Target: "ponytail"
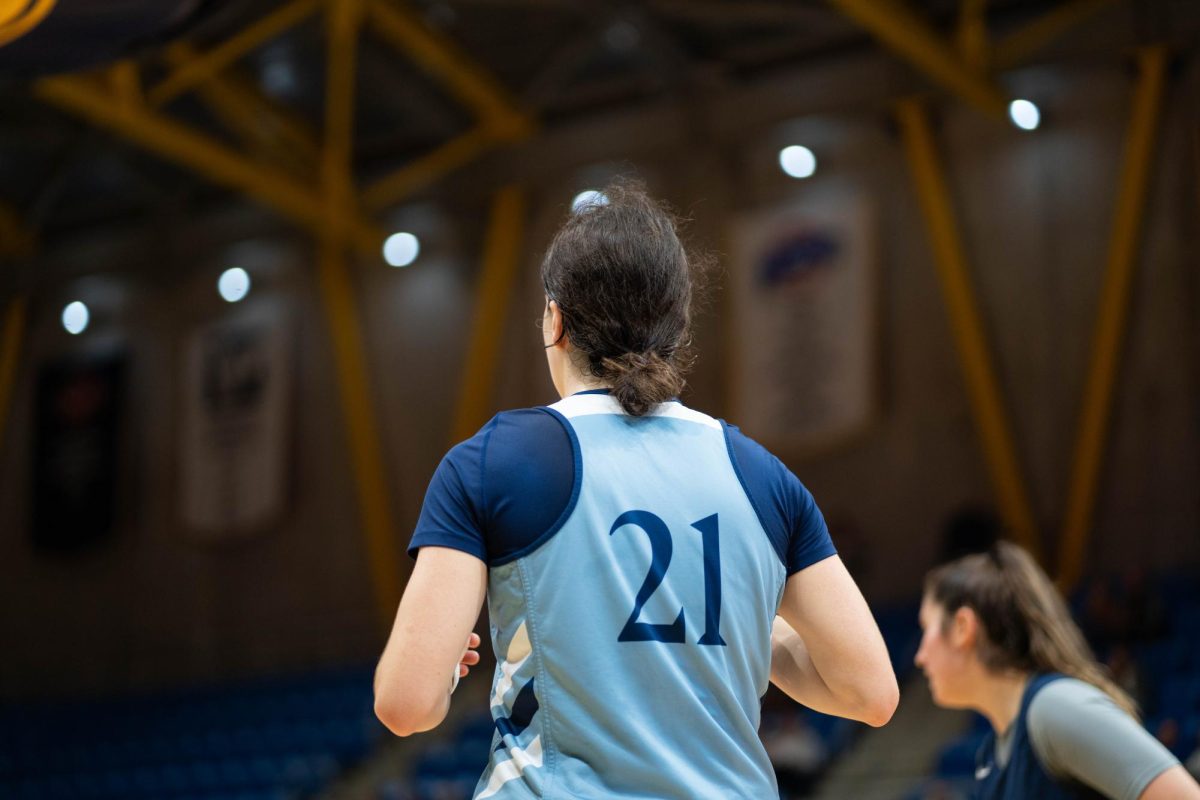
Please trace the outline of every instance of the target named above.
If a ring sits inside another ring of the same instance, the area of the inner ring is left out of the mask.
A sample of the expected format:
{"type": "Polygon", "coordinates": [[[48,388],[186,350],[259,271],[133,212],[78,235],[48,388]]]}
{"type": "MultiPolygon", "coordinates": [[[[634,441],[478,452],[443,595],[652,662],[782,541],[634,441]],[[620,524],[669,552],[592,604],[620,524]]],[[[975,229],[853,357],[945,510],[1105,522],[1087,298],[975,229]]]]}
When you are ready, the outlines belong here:
{"type": "Polygon", "coordinates": [[[986,552],[966,556],[935,569],[926,579],[926,594],[938,603],[949,616],[962,607],[972,608],[984,629],[977,646],[980,659],[986,668],[994,671],[1013,670],[1061,673],[1088,683],[1103,691],[1122,709],[1136,718],[1138,714],[1135,701],[1112,680],[1095,658],[1061,596],[1045,573],[1025,550],[1009,542],[998,542],[986,552]]]}
{"type": "Polygon", "coordinates": [[[678,396],[685,383],[681,370],[657,354],[652,352],[647,354],[628,353],[616,358],[603,358],[596,373],[610,383],[612,394],[626,413],[632,416],[643,416],[659,404],[678,396]]]}

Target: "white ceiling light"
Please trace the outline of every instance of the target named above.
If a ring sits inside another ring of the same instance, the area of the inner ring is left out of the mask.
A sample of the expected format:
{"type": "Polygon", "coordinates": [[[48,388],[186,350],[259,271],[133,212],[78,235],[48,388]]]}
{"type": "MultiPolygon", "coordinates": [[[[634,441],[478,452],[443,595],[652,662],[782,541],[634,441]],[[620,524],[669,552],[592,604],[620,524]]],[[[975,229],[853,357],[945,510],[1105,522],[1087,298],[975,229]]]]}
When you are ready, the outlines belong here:
{"type": "Polygon", "coordinates": [[[1021,129],[1029,131],[1037,129],[1040,123],[1040,111],[1036,105],[1029,100],[1017,99],[1011,102],[1009,106],[1009,115],[1013,123],[1021,129]]]}
{"type": "Polygon", "coordinates": [[[61,320],[64,328],[70,333],[74,335],[80,334],[87,328],[90,318],[88,307],[82,302],[75,301],[68,304],[62,312],[61,320]]]}
{"type": "Polygon", "coordinates": [[[247,271],[239,267],[226,269],[221,275],[218,281],[218,290],[222,298],[228,302],[233,303],[240,301],[248,294],[251,283],[247,271]]]}
{"type": "Polygon", "coordinates": [[[817,166],[815,155],[809,148],[799,145],[792,145],[782,149],[779,154],[779,163],[784,172],[791,177],[801,179],[810,177],[814,174],[817,166]]]}
{"type": "Polygon", "coordinates": [[[388,237],[384,244],[383,251],[384,259],[392,267],[405,267],[413,263],[420,253],[420,243],[417,237],[411,233],[405,232],[398,232],[388,237]]]}

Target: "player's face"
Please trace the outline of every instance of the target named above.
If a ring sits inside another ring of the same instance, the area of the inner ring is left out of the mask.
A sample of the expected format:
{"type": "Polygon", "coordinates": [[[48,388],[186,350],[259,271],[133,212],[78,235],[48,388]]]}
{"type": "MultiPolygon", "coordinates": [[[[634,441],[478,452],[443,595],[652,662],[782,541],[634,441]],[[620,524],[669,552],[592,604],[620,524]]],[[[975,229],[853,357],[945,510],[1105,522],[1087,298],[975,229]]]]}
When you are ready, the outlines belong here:
{"type": "Polygon", "coordinates": [[[948,619],[945,610],[932,598],[924,597],[921,607],[919,618],[923,633],[919,649],[914,660],[916,665],[925,673],[934,700],[939,706],[953,708],[967,707],[969,703],[969,648],[964,647],[955,628],[955,619],[948,619]]]}

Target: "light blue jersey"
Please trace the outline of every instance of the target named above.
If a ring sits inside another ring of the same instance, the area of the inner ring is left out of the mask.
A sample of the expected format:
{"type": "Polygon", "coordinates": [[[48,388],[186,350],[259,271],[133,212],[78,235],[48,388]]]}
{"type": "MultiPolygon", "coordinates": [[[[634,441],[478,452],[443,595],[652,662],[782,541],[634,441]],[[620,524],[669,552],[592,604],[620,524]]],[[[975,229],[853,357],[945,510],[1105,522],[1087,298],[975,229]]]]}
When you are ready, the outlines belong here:
{"type": "MultiPolygon", "coordinates": [[[[609,395],[584,392],[540,411],[565,430],[570,446],[570,494],[553,520],[528,541],[487,542],[489,526],[504,540],[503,521],[538,492],[494,494],[501,475],[490,479],[488,428],[478,448],[478,487],[468,458],[449,459],[458,488],[446,493],[447,476],[432,487],[460,518],[456,524],[427,504],[413,545],[458,546],[472,534],[447,528],[472,524],[483,528],[481,557],[489,562],[488,605],[497,666],[490,703],[497,728],[489,764],[476,789],[475,798],[761,798],[778,796],[772,767],[757,735],[761,699],[769,680],[771,626],[788,573],[834,553],[825,526],[805,489],[768,454],[719,421],[672,401],[643,418],[629,418],[609,395]]],[[[506,434],[492,430],[494,450],[506,434]]]]}

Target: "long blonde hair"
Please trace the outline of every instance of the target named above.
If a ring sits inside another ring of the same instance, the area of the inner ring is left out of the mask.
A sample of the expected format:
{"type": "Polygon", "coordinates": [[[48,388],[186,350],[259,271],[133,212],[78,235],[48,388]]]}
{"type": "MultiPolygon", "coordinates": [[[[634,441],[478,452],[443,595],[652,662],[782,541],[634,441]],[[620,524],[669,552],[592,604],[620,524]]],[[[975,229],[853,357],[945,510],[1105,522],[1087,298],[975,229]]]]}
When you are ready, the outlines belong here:
{"type": "Polygon", "coordinates": [[[1136,702],[1114,682],[1095,658],[1061,596],[1045,573],[1025,550],[1009,542],[999,542],[986,552],[968,555],[934,569],[926,578],[925,593],[943,608],[947,624],[958,608],[967,607],[974,611],[984,630],[976,649],[983,665],[993,671],[1013,670],[1061,673],[1088,683],[1105,692],[1121,708],[1136,718],[1138,714],[1136,702]]]}

